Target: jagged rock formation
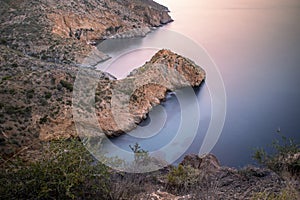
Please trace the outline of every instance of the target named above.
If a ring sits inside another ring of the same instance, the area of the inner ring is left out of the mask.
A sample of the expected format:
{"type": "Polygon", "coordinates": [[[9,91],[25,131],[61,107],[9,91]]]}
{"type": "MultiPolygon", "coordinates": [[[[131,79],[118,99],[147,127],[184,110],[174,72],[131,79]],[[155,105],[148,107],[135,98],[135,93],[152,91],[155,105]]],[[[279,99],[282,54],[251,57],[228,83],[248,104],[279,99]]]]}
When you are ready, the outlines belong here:
{"type": "MultiPolygon", "coordinates": [[[[195,169],[199,170],[198,175],[205,181],[211,185],[214,185],[215,188],[204,188],[210,190],[210,195],[218,199],[251,199],[253,195],[258,193],[267,191],[270,193],[278,193],[282,188],[286,187],[284,180],[278,175],[274,172],[268,169],[260,168],[249,166],[242,169],[238,170],[234,168],[225,167],[220,165],[218,159],[214,155],[210,154],[202,155],[201,157],[191,154],[193,155],[187,155],[181,163],[185,167],[190,166],[195,169]]],[[[196,194],[201,196],[202,194],[196,194]]]]}
{"type": "Polygon", "coordinates": [[[136,183],[139,188],[138,193],[133,189],[131,195],[131,199],[143,199],[166,200],[186,200],[227,199],[243,199],[247,200],[254,199],[266,199],[271,196],[280,194],[287,199],[297,199],[297,192],[293,191],[294,194],[289,196],[285,193],[288,187],[288,182],[269,169],[250,166],[240,169],[230,167],[222,166],[214,154],[208,154],[200,156],[192,154],[185,157],[178,167],[170,166],[153,173],[137,175],[125,174],[121,178],[115,177],[114,182],[119,185],[126,187],[125,184],[131,184],[133,188],[136,183]],[[132,175],[137,182],[130,183],[122,180],[130,179],[132,175]],[[138,181],[143,182],[143,184],[139,184],[138,181]]]}
{"type": "MultiPolygon", "coordinates": [[[[77,98],[73,96],[73,85],[79,68],[64,64],[63,65],[46,62],[31,57],[25,56],[21,53],[1,45],[0,46],[0,60],[2,61],[0,65],[1,88],[0,93],[1,102],[0,107],[1,111],[0,138],[0,143],[1,153],[5,155],[10,155],[23,148],[33,143],[41,141],[73,136],[78,136],[73,123],[72,105],[77,98]]],[[[153,58],[143,66],[134,71],[126,78],[122,80],[117,80],[105,73],[99,71],[91,70],[94,75],[97,76],[98,86],[95,92],[95,104],[90,104],[90,97],[84,98],[79,107],[84,119],[89,119],[90,110],[85,106],[81,106],[85,104],[95,108],[102,131],[95,134],[100,135],[104,133],[108,136],[116,136],[130,130],[134,129],[146,116],[152,107],[158,104],[165,98],[166,92],[188,86],[197,86],[205,79],[205,72],[193,62],[168,50],[161,50],[153,56],[153,58]]]]}
{"type": "Polygon", "coordinates": [[[220,165],[218,159],[214,155],[210,154],[199,156],[191,154],[193,155],[187,155],[181,163],[185,167],[191,166],[193,168],[199,170],[198,173],[199,177],[202,178],[203,183],[200,187],[202,187],[202,193],[204,188],[208,194],[200,193],[189,194],[194,197],[189,199],[198,199],[207,198],[206,195],[209,194],[210,198],[223,199],[252,199],[254,195],[260,192],[266,192],[275,194],[279,193],[281,189],[285,188],[287,186],[284,180],[278,175],[274,172],[268,169],[249,166],[239,170],[234,168],[225,167],[220,165]]]}
{"type": "MultiPolygon", "coordinates": [[[[157,27],[172,21],[168,13],[169,12],[167,8],[150,0],[120,0],[116,1],[110,0],[91,0],[87,1],[83,0],[52,0],[18,1],[7,0],[2,3],[0,10],[0,33],[1,43],[26,54],[46,61],[70,63],[81,63],[88,53],[97,49],[92,46],[102,40],[109,37],[113,38],[143,36],[149,32],[152,27],[157,27]]],[[[99,60],[109,58],[99,51],[98,56],[99,60]]]]}
{"type": "MultiPolygon", "coordinates": [[[[100,80],[96,89],[95,107],[98,120],[94,124],[99,124],[101,128],[98,132],[92,135],[100,135],[103,133],[110,137],[117,136],[132,130],[145,118],[151,109],[165,99],[167,91],[174,91],[181,88],[191,86],[189,87],[199,86],[205,78],[205,71],[188,59],[181,56],[168,50],[160,50],[153,56],[151,60],[144,65],[130,73],[130,75],[124,79],[120,80],[100,80]]],[[[89,93],[93,88],[87,89],[90,76],[92,75],[88,74],[83,82],[78,86],[84,90],[78,94],[74,99],[74,103],[78,109],[76,114],[78,122],[82,122],[82,126],[89,127],[94,127],[91,123],[94,117],[91,107],[87,107],[93,99],[89,93]]],[[[91,130],[88,130],[90,135],[91,130]]],[[[80,132],[84,131],[82,128],[80,132]]]]}
{"type": "Polygon", "coordinates": [[[220,169],[220,164],[217,158],[212,154],[204,155],[202,157],[192,154],[185,156],[184,160],[181,163],[181,165],[186,166],[190,166],[193,168],[202,170],[206,169],[205,170],[215,171],[220,169]]]}
{"type": "Polygon", "coordinates": [[[107,98],[99,98],[100,101],[96,101],[97,114],[99,118],[99,123],[104,133],[109,136],[115,136],[133,129],[145,118],[151,109],[165,99],[166,93],[169,91],[174,91],[181,88],[191,86],[189,87],[199,86],[205,78],[205,71],[191,61],[169,50],[160,50],[153,56],[151,60],[141,67],[135,70],[125,79],[114,81],[113,85],[111,88],[109,102],[106,101],[107,98]]]}

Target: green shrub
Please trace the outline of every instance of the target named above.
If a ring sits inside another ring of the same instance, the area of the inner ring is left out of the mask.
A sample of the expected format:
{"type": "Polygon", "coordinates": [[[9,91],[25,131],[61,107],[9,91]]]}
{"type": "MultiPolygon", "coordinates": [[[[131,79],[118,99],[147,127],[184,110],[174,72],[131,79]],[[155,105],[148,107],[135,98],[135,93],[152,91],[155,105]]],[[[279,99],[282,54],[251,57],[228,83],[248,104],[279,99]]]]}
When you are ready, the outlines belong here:
{"type": "Polygon", "coordinates": [[[200,174],[198,169],[195,169],[189,166],[186,166],[178,165],[178,167],[174,167],[167,175],[166,177],[166,181],[167,185],[166,184],[166,189],[173,193],[178,194],[184,194],[188,193],[192,191],[196,191],[200,188],[198,188],[201,183],[199,174],[200,174]]]}
{"type": "Polygon", "coordinates": [[[169,173],[167,176],[167,183],[172,186],[180,187],[187,181],[188,175],[187,171],[182,165],[178,165],[178,167],[174,167],[169,173]]]}
{"type": "Polygon", "coordinates": [[[12,76],[4,76],[2,79],[2,81],[4,81],[8,80],[12,78],[12,76]]]}
{"type": "Polygon", "coordinates": [[[300,144],[296,143],[293,139],[287,137],[278,132],[280,134],[281,138],[280,140],[274,140],[271,146],[273,148],[274,152],[273,154],[268,154],[263,148],[259,148],[255,150],[254,154],[252,157],[260,164],[267,167],[272,170],[280,174],[283,172],[288,172],[292,174],[292,175],[297,174],[300,172],[300,159],[294,158],[294,156],[300,153],[300,144]]]}
{"type": "Polygon", "coordinates": [[[70,82],[63,80],[61,80],[60,83],[62,86],[63,87],[64,87],[70,91],[72,92],[73,90],[73,86],[70,82]]]}
{"type": "Polygon", "coordinates": [[[297,191],[291,188],[285,188],[278,194],[266,192],[260,192],[253,195],[252,200],[291,200],[295,199],[296,200],[298,198],[297,191]]]}
{"type": "Polygon", "coordinates": [[[0,44],[3,45],[7,45],[7,40],[4,38],[0,38],[0,44]]]}
{"type": "Polygon", "coordinates": [[[33,98],[35,92],[34,89],[31,89],[26,92],[26,97],[30,99],[33,98]]]}
{"type": "Polygon", "coordinates": [[[46,99],[50,99],[52,95],[52,93],[50,92],[45,92],[45,95],[44,95],[46,99]]]}
{"type": "Polygon", "coordinates": [[[100,163],[96,163],[90,153],[85,148],[80,141],[71,138],[70,140],[52,141],[47,149],[43,154],[43,158],[42,160],[27,164],[20,161],[13,161],[4,168],[1,165],[0,174],[0,195],[2,199],[108,199],[109,195],[109,175],[106,166],[100,163]]]}
{"type": "Polygon", "coordinates": [[[48,120],[48,115],[43,116],[45,117],[40,118],[39,123],[42,124],[46,123],[48,120]]]}

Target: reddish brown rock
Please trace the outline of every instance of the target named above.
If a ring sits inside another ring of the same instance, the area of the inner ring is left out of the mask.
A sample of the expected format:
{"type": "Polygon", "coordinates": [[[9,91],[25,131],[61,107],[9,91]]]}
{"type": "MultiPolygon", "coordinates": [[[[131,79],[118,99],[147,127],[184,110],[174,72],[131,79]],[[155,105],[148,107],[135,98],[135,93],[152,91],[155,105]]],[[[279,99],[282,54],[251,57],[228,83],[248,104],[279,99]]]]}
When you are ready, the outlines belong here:
{"type": "MultiPolygon", "coordinates": [[[[160,26],[172,21],[167,8],[151,0],[143,1],[121,0],[123,1],[103,0],[91,0],[87,1],[67,0],[41,0],[39,1],[5,1],[0,9],[1,15],[0,19],[1,27],[1,40],[5,40],[5,44],[28,55],[52,62],[77,63],[82,63],[87,56],[92,50],[97,51],[92,45],[95,45],[104,39],[109,38],[120,38],[140,36],[145,36],[152,28],[160,26]]],[[[100,56],[98,62],[108,58],[106,55],[99,53],[100,56]]]]}
{"type": "Polygon", "coordinates": [[[204,70],[188,59],[168,50],[163,49],[159,51],[153,56],[151,60],[141,67],[131,72],[127,78],[121,80],[111,81],[111,87],[103,91],[104,85],[98,85],[97,94],[99,94],[99,101],[96,102],[98,120],[102,130],[107,136],[115,136],[133,130],[146,116],[151,109],[165,99],[167,91],[174,91],[181,88],[199,86],[205,78],[205,74],[204,70]]]}

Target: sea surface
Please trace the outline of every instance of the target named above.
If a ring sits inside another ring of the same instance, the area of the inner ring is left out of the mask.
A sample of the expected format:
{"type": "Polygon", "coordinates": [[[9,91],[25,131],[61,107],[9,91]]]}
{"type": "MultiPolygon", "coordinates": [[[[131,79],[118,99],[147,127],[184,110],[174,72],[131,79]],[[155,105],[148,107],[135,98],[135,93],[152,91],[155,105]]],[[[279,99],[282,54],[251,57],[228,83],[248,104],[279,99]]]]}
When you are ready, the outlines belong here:
{"type": "MultiPolygon", "coordinates": [[[[278,131],[289,137],[293,137],[296,141],[300,142],[300,1],[296,0],[225,0],[221,1],[213,0],[158,0],[158,2],[168,7],[174,22],[154,31],[143,38],[108,40],[102,43],[99,48],[113,58],[97,67],[106,71],[120,79],[127,76],[129,72],[145,63],[158,49],[168,48],[194,60],[207,71],[207,81],[199,88],[195,89],[197,105],[194,110],[199,110],[200,115],[199,119],[193,115],[193,110],[187,115],[185,111],[191,109],[188,105],[181,106],[182,99],[178,98],[176,92],[168,94],[167,101],[153,110],[148,117],[137,130],[112,140],[113,144],[125,150],[130,151],[129,145],[138,142],[144,150],[154,151],[163,147],[176,137],[182,123],[183,117],[192,124],[197,124],[196,135],[191,144],[187,143],[187,149],[177,161],[177,164],[185,154],[192,153],[198,154],[213,118],[220,118],[221,126],[223,113],[218,116],[218,109],[223,112],[216,104],[218,96],[214,95],[214,84],[221,81],[225,89],[226,101],[222,101],[226,106],[225,120],[218,138],[210,153],[215,154],[223,165],[239,167],[254,163],[252,156],[255,147],[265,147],[278,137],[278,131]],[[211,59],[210,63],[201,62],[205,57],[211,59]]],[[[186,101],[194,97],[186,96],[186,101]]],[[[192,130],[186,129],[187,135],[192,130]]],[[[183,140],[181,145],[186,145],[183,140]]]]}

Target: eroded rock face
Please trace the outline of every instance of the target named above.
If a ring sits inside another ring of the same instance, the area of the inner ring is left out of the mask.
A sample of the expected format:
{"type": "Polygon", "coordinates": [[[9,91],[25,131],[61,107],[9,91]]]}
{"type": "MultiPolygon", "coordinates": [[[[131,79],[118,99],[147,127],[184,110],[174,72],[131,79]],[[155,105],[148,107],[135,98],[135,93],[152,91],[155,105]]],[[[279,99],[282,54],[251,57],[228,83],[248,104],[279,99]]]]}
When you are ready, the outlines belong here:
{"type": "MultiPolygon", "coordinates": [[[[120,38],[141,36],[145,36],[153,27],[157,27],[172,21],[167,8],[151,0],[124,0],[120,1],[108,0],[91,0],[87,1],[77,0],[50,0],[28,1],[12,1],[8,0],[3,3],[0,9],[1,39],[3,39],[7,45],[28,55],[52,62],[77,63],[82,63],[83,61],[92,50],[96,51],[94,46],[100,41],[107,38],[120,38]]],[[[107,56],[103,54],[99,58],[98,62],[107,59],[107,56]]]]}
{"type": "Polygon", "coordinates": [[[95,78],[97,84],[95,88],[88,88],[88,82],[82,82],[84,90],[82,91],[83,101],[74,95],[75,86],[74,81],[78,79],[77,74],[79,68],[66,64],[62,65],[42,61],[22,54],[1,44],[0,48],[1,72],[1,93],[0,97],[1,101],[0,107],[2,114],[0,129],[1,152],[10,156],[20,148],[41,141],[78,136],[78,132],[75,127],[74,120],[74,105],[79,111],[81,121],[78,125],[97,136],[102,136],[106,135],[110,137],[117,136],[133,129],[145,118],[150,110],[164,100],[167,92],[189,86],[198,86],[205,78],[205,71],[188,59],[168,50],[162,50],[156,53],[151,60],[141,67],[135,70],[125,79],[117,80],[109,74],[89,69],[91,73],[95,78]],[[94,97],[85,91],[89,90],[93,92],[94,97]],[[96,118],[94,115],[93,108],[96,112],[96,118]],[[94,117],[96,121],[89,120],[94,117]],[[97,127],[99,123],[101,132],[97,127]]]}
{"type": "Polygon", "coordinates": [[[186,166],[190,166],[193,168],[198,169],[203,171],[216,173],[217,172],[221,169],[220,164],[217,158],[212,154],[205,154],[200,157],[198,155],[192,154],[190,154],[185,156],[183,162],[182,160],[181,165],[186,166]]]}
{"type": "Polygon", "coordinates": [[[238,169],[230,167],[222,166],[219,163],[218,159],[212,154],[208,154],[200,156],[192,154],[190,155],[186,155],[184,159],[181,163],[184,167],[184,168],[191,167],[196,170],[192,176],[198,176],[199,182],[192,187],[195,187],[194,191],[190,190],[189,193],[192,197],[191,199],[200,199],[205,198],[205,194],[214,199],[252,199],[255,194],[262,192],[267,191],[271,193],[278,194],[281,189],[286,187],[286,185],[282,178],[274,172],[268,169],[264,168],[259,168],[251,166],[246,167],[242,169],[238,169]]]}
{"type": "Polygon", "coordinates": [[[72,0],[67,3],[61,3],[61,1],[56,1],[52,0],[51,3],[60,5],[63,7],[53,10],[48,16],[53,23],[53,32],[67,38],[68,37],[76,37],[77,39],[90,40],[96,40],[102,37],[107,36],[112,37],[110,36],[117,33],[121,35],[126,35],[126,32],[147,27],[157,27],[172,21],[171,17],[168,14],[168,9],[153,1],[134,1],[130,0],[118,1],[111,1],[107,0],[97,1],[79,2],[72,0]],[[86,12],[86,8],[90,10],[86,12]]]}
{"type": "Polygon", "coordinates": [[[141,67],[133,71],[127,78],[110,82],[110,86],[107,90],[103,90],[103,85],[99,85],[96,93],[98,93],[101,97],[96,103],[96,110],[99,123],[103,132],[108,136],[115,136],[134,129],[146,116],[151,109],[165,99],[167,91],[174,91],[181,88],[199,86],[205,78],[205,74],[204,70],[188,59],[181,56],[168,50],[161,50],[153,56],[151,60],[141,67]]]}

